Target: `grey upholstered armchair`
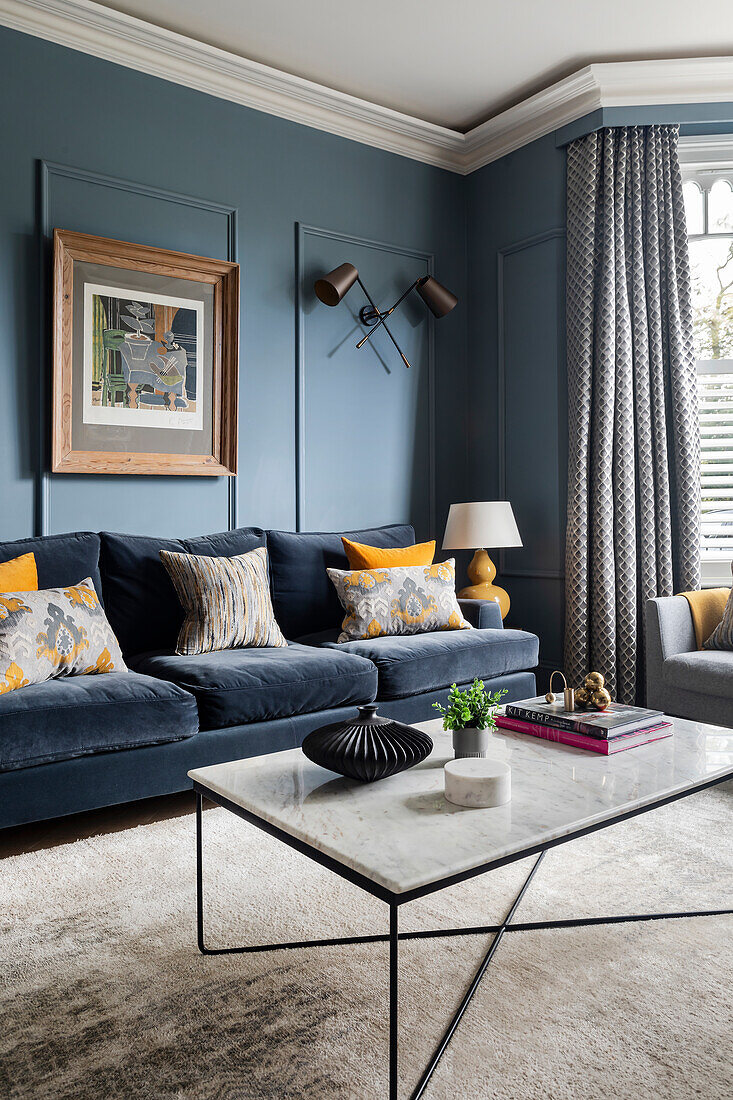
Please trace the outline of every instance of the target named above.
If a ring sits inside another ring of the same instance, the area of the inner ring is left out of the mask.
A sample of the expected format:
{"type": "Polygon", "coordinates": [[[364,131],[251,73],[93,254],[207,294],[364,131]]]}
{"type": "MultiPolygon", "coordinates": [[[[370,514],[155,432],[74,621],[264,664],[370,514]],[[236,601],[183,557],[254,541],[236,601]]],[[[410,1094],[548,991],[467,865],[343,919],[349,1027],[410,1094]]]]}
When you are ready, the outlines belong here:
{"type": "Polygon", "coordinates": [[[698,650],[689,603],[682,595],[648,600],[646,607],[646,664],[647,706],[657,707],[671,715],[733,727],[733,652],[698,650]]]}

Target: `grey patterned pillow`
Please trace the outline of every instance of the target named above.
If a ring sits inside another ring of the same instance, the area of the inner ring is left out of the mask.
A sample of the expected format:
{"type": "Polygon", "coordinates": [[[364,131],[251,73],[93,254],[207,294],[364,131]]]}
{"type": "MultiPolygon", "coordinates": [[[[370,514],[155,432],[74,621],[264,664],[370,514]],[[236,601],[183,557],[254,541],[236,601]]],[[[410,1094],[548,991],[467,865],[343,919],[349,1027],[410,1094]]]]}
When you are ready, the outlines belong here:
{"type": "Polygon", "coordinates": [[[287,643],[275,619],[269,588],[266,547],[259,547],[251,551],[231,558],[221,557],[215,558],[159,550],[160,557],[170,576],[186,615],[178,636],[176,654],[189,655],[224,649],[254,647],[285,647],[287,643]]]}
{"type": "Polygon", "coordinates": [[[0,594],[0,695],[25,686],[64,676],[127,671],[117,640],[102,608],[90,577],[77,584],[64,588],[0,594]]]}
{"type": "Polygon", "coordinates": [[[707,640],[703,643],[703,649],[710,650],[716,650],[733,651],[733,588],[732,588],[725,607],[722,620],[707,640]]]}
{"type": "Polygon", "coordinates": [[[455,561],[450,559],[433,565],[345,571],[329,568],[327,572],[335,587],[346,614],[338,641],[342,642],[382,636],[408,635],[454,629],[473,629],[462,616],[455,592],[455,561]]]}

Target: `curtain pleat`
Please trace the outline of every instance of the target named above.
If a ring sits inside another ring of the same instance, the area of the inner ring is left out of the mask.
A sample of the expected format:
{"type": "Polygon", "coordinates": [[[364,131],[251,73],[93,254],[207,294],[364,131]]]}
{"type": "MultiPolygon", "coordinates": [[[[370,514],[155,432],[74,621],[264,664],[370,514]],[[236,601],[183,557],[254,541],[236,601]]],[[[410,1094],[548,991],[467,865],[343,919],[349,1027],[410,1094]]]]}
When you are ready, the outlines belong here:
{"type": "Polygon", "coordinates": [[[638,702],[643,686],[643,610],[646,599],[700,586],[700,501],[699,423],[692,331],[691,282],[676,126],[606,128],[568,145],[567,174],[567,327],[569,422],[568,517],[567,525],[565,667],[569,680],[578,684],[590,669],[604,672],[611,696],[623,702],[638,702]]]}

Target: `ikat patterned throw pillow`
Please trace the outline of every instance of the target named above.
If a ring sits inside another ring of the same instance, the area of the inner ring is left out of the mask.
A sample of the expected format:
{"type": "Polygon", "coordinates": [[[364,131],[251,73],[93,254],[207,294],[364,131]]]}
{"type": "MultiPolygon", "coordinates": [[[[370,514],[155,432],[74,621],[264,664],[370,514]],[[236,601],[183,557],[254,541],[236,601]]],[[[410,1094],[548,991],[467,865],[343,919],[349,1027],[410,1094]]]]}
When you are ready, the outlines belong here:
{"type": "Polygon", "coordinates": [[[342,643],[355,640],[384,636],[407,635],[457,629],[473,629],[462,616],[455,592],[455,561],[450,560],[433,565],[345,571],[329,568],[327,572],[336,589],[341,603],[346,612],[338,642],[342,643]]]}
{"type": "Polygon", "coordinates": [[[710,636],[704,643],[703,649],[714,650],[733,651],[733,588],[732,588],[725,607],[722,620],[710,636]]]}
{"type": "Polygon", "coordinates": [[[0,694],[51,679],[65,676],[127,671],[117,640],[105,615],[91,579],[87,578],[75,586],[48,590],[0,593],[0,694]]]}

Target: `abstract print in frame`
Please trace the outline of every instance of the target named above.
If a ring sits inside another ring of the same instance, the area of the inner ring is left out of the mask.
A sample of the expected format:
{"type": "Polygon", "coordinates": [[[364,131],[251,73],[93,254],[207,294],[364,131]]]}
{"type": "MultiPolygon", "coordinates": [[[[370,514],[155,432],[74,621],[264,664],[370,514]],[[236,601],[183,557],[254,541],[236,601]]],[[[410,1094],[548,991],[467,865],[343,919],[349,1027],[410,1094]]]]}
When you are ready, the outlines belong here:
{"type": "Polygon", "coordinates": [[[203,404],[197,397],[197,353],[205,339],[203,301],[180,301],[151,291],[132,299],[126,289],[87,283],[84,288],[84,400],[83,419],[85,423],[142,426],[203,430],[203,404]]]}
{"type": "Polygon", "coordinates": [[[237,431],[239,267],[233,263],[64,231],[54,230],[53,422],[52,465],[53,472],[232,475],[236,473],[237,431]]]}

